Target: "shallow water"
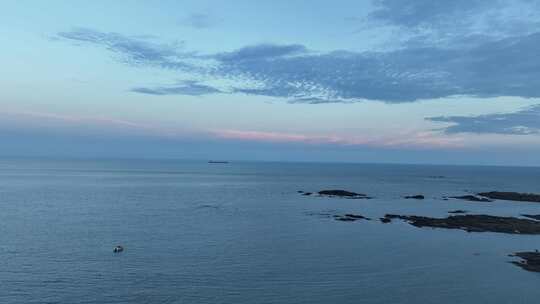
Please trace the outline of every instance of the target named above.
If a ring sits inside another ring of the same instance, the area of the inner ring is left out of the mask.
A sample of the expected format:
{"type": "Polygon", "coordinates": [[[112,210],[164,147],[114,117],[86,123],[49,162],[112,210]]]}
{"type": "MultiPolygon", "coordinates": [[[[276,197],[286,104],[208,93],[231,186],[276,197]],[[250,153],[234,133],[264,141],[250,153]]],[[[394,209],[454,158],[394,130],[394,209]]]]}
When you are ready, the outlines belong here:
{"type": "Polygon", "coordinates": [[[341,222],[319,215],[323,213],[357,213],[377,219],[386,213],[445,216],[449,210],[464,209],[473,213],[516,216],[523,213],[540,214],[540,204],[512,202],[477,203],[454,200],[442,201],[441,196],[493,190],[540,192],[540,168],[270,163],[252,163],[208,164],[204,162],[169,161],[148,161],[0,160],[0,303],[443,303],[536,303],[540,295],[540,274],[527,272],[509,263],[509,253],[540,248],[540,236],[511,235],[425,228],[420,229],[399,221],[388,224],[372,221],[341,222]],[[373,200],[354,200],[300,196],[296,190],[315,191],[332,188],[346,189],[374,196],[373,200]],[[427,200],[403,200],[400,196],[423,193],[427,200]],[[127,249],[119,255],[111,251],[118,243],[127,249]]]}

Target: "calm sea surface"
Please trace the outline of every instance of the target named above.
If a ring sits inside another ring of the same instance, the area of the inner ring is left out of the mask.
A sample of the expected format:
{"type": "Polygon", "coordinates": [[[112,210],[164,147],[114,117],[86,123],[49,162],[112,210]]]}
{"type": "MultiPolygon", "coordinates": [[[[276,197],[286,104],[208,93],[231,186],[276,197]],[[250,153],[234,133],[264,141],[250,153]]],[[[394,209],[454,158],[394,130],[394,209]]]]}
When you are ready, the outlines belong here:
{"type": "Polygon", "coordinates": [[[0,160],[0,303],[311,303],[538,303],[540,296],[540,274],[527,272],[509,263],[509,253],[540,248],[540,236],[511,235],[424,228],[420,229],[399,221],[387,225],[377,221],[340,222],[317,214],[324,213],[357,213],[377,219],[387,213],[414,215],[447,216],[448,210],[465,209],[472,213],[517,216],[523,213],[540,214],[540,204],[511,202],[475,203],[454,200],[444,201],[440,197],[479,191],[502,190],[540,193],[540,168],[468,167],[444,166],[321,164],[233,162],[229,164],[177,161],[104,161],[0,160]],[[300,196],[297,190],[314,191],[333,188],[345,189],[375,196],[374,200],[353,200],[300,196]],[[404,200],[399,197],[411,194],[426,194],[426,201],[404,200]],[[113,254],[112,249],[119,243],[127,249],[121,254],[113,254]]]}

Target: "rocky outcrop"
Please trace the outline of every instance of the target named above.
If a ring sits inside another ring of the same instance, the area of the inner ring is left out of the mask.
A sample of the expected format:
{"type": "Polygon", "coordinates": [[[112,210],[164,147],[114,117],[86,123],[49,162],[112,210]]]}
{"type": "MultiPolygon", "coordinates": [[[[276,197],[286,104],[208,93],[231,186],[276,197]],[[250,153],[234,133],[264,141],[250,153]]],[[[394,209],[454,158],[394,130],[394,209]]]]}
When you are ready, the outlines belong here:
{"type": "Polygon", "coordinates": [[[340,221],[346,221],[348,222],[360,220],[372,220],[369,218],[365,217],[361,215],[353,214],[346,214],[344,215],[335,215],[333,216],[335,220],[340,221]]]}
{"type": "Polygon", "coordinates": [[[451,229],[460,229],[469,232],[492,232],[514,234],[540,234],[540,221],[510,217],[503,217],[487,215],[462,215],[450,216],[446,218],[433,218],[422,216],[410,216],[387,214],[384,218],[391,219],[399,219],[404,220],[416,227],[427,227],[451,229]]]}
{"type": "Polygon", "coordinates": [[[515,201],[530,202],[540,202],[540,194],[524,193],[512,192],[508,192],[490,191],[492,192],[488,192],[478,193],[478,195],[492,199],[501,200],[515,201]]]}
{"type": "Polygon", "coordinates": [[[452,211],[448,211],[448,213],[453,214],[464,214],[468,212],[465,210],[454,210],[452,211]]]}
{"type": "Polygon", "coordinates": [[[526,214],[522,214],[522,216],[533,219],[538,220],[540,221],[540,215],[534,215],[526,214]]]}
{"type": "Polygon", "coordinates": [[[480,197],[472,195],[465,195],[461,196],[455,196],[449,197],[455,199],[459,199],[474,202],[491,202],[493,201],[489,199],[484,197],[480,197]]]}
{"type": "Polygon", "coordinates": [[[512,261],[511,263],[520,267],[525,270],[533,272],[540,272],[540,252],[537,250],[533,252],[519,252],[512,255],[513,256],[518,257],[522,259],[521,261],[512,261]]]}
{"type": "Polygon", "coordinates": [[[406,196],[403,198],[408,199],[414,199],[421,200],[425,199],[425,196],[423,195],[412,195],[410,196],[406,196]]]}
{"type": "Polygon", "coordinates": [[[359,193],[343,190],[322,190],[317,193],[321,196],[332,197],[350,198],[355,199],[369,199],[372,197],[369,197],[365,194],[359,193]]]}

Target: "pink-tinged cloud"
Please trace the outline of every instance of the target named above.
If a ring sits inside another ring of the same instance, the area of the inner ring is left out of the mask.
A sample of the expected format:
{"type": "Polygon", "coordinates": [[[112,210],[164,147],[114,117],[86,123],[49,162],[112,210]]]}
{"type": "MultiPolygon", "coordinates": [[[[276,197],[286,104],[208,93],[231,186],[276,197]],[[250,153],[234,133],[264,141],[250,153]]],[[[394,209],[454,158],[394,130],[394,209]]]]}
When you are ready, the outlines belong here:
{"type": "Polygon", "coordinates": [[[21,129],[33,129],[48,130],[52,132],[60,132],[78,134],[80,135],[89,134],[141,135],[164,137],[177,137],[183,135],[182,132],[165,128],[148,123],[136,122],[102,116],[90,116],[70,115],[42,112],[14,112],[0,111],[0,126],[8,126],[17,127],[21,129]]]}
{"type": "Polygon", "coordinates": [[[450,137],[439,133],[431,132],[422,132],[403,134],[399,134],[389,137],[351,137],[319,135],[310,135],[289,133],[232,130],[215,130],[211,132],[214,136],[222,139],[277,143],[292,143],[315,144],[329,144],[345,146],[360,146],[383,147],[411,147],[434,148],[452,148],[463,147],[463,139],[459,137],[450,137]]]}

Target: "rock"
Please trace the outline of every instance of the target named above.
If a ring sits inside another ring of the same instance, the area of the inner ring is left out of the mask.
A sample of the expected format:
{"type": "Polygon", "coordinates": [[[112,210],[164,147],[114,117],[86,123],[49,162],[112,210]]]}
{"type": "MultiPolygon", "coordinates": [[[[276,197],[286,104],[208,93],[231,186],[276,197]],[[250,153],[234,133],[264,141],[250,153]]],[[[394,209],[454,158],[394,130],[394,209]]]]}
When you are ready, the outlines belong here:
{"type": "Polygon", "coordinates": [[[301,190],[298,190],[297,193],[301,193],[300,194],[305,192],[301,190]]]}
{"type": "Polygon", "coordinates": [[[119,245],[115,247],[114,246],[113,252],[115,253],[119,253],[124,251],[124,250],[123,246],[119,245]]]}
{"type": "Polygon", "coordinates": [[[305,214],[309,216],[315,216],[321,218],[332,218],[334,215],[332,213],[326,212],[306,212],[305,214]]]}
{"type": "Polygon", "coordinates": [[[343,216],[334,216],[335,220],[340,221],[356,221],[357,219],[347,217],[343,216]]]}
{"type": "Polygon", "coordinates": [[[536,215],[522,214],[522,216],[533,219],[538,220],[540,221],[540,215],[536,215]]]}
{"type": "Polygon", "coordinates": [[[448,211],[448,213],[453,214],[464,214],[468,212],[465,210],[454,210],[452,211],[448,211]]]}
{"type": "Polygon", "coordinates": [[[493,201],[487,198],[474,196],[475,195],[464,195],[462,196],[453,196],[449,198],[451,198],[458,199],[475,202],[491,202],[493,201]]]}
{"type": "Polygon", "coordinates": [[[366,220],[372,220],[369,218],[365,217],[361,215],[351,214],[346,214],[344,215],[334,215],[334,219],[340,221],[349,221],[366,220]]]}
{"type": "Polygon", "coordinates": [[[301,195],[305,196],[309,196],[313,193],[309,192],[306,192],[301,195]]]}
{"type": "Polygon", "coordinates": [[[345,214],[346,217],[348,217],[357,219],[361,219],[370,220],[370,219],[361,215],[351,214],[345,214]]]}
{"type": "Polygon", "coordinates": [[[416,199],[421,200],[425,199],[425,196],[423,195],[413,195],[411,196],[406,196],[403,198],[408,199],[416,199]]]}
{"type": "Polygon", "coordinates": [[[522,259],[521,261],[512,261],[511,263],[520,267],[525,270],[533,272],[540,272],[540,252],[537,250],[533,252],[520,252],[516,253],[513,255],[522,259]]]}
{"type": "Polygon", "coordinates": [[[478,193],[478,195],[486,197],[491,199],[504,200],[512,201],[533,202],[540,202],[540,194],[524,193],[511,192],[507,192],[491,191],[493,192],[488,192],[478,193]]]}
{"type": "Polygon", "coordinates": [[[344,190],[323,190],[318,192],[318,194],[322,196],[337,197],[348,198],[363,199],[367,199],[371,198],[369,197],[365,194],[357,193],[344,190]]]}
{"type": "Polygon", "coordinates": [[[390,223],[392,220],[390,218],[382,217],[384,218],[380,218],[380,221],[383,223],[390,223]]]}
{"type": "Polygon", "coordinates": [[[460,229],[469,232],[490,232],[514,234],[540,234],[540,221],[510,217],[503,217],[487,215],[462,215],[450,216],[446,218],[433,218],[421,216],[410,216],[387,214],[384,218],[391,219],[401,219],[416,227],[427,227],[453,229],[460,229]]]}

